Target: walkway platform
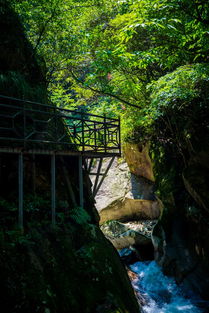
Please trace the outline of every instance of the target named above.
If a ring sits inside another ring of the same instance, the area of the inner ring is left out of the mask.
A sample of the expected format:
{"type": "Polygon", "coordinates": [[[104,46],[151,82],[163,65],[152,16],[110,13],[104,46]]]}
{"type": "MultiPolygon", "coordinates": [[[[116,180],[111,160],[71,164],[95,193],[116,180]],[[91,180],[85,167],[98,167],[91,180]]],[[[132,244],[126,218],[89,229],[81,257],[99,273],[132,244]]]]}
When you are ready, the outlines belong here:
{"type": "Polygon", "coordinates": [[[83,173],[84,169],[89,175],[96,175],[95,181],[92,187],[92,195],[95,196],[102,184],[115,157],[121,156],[120,129],[120,119],[96,115],[78,111],[69,110],[48,105],[0,95],[0,155],[6,153],[16,154],[18,163],[18,176],[17,180],[18,184],[18,223],[20,228],[24,227],[23,211],[24,193],[24,156],[28,154],[32,154],[35,161],[35,155],[49,155],[51,164],[51,208],[52,224],[56,224],[56,156],[78,156],[78,166],[77,170],[79,179],[79,206],[83,207],[84,203],[83,194],[83,173]],[[103,174],[101,171],[103,158],[111,158],[103,174]],[[99,159],[98,165],[96,169],[93,168],[94,159],[99,159]]]}
{"type": "Polygon", "coordinates": [[[80,155],[92,157],[99,157],[120,156],[121,152],[120,139],[120,120],[104,116],[95,115],[83,112],[64,109],[44,104],[7,97],[0,95],[0,152],[18,153],[21,151],[24,153],[47,154],[68,155],[80,155]]]}

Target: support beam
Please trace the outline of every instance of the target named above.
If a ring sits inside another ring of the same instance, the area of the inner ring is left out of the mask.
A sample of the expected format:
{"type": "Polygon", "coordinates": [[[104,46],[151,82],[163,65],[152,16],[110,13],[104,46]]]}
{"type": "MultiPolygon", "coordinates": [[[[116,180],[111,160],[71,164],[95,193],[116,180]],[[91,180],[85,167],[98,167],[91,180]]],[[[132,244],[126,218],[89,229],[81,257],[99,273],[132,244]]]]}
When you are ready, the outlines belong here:
{"type": "Polygon", "coordinates": [[[21,229],[23,229],[23,197],[24,199],[23,192],[23,188],[24,172],[23,155],[24,154],[20,153],[18,155],[18,191],[19,195],[18,214],[18,224],[21,229]]]}
{"type": "Polygon", "coordinates": [[[103,176],[100,181],[99,184],[98,183],[95,187],[94,185],[93,196],[95,197],[101,186],[105,178],[106,177],[109,170],[115,158],[116,157],[112,157],[103,175],[103,176]]]}
{"type": "Polygon", "coordinates": [[[88,165],[88,169],[87,170],[89,174],[91,171],[91,170],[93,163],[94,158],[91,158],[88,165]]]}
{"type": "Polygon", "coordinates": [[[103,159],[102,157],[101,159],[100,157],[99,162],[97,169],[97,173],[96,178],[94,183],[93,192],[93,196],[95,196],[96,191],[99,179],[99,175],[101,170],[103,159]]]}
{"type": "Polygon", "coordinates": [[[65,165],[64,159],[61,155],[62,168],[63,172],[66,185],[68,190],[69,196],[72,201],[73,206],[76,207],[78,206],[76,200],[74,192],[72,186],[71,182],[69,178],[69,174],[67,169],[65,165]]]}
{"type": "Polygon", "coordinates": [[[83,171],[82,164],[83,162],[81,154],[78,158],[79,158],[79,163],[78,161],[79,167],[79,203],[81,208],[83,208],[84,201],[83,196],[84,196],[83,193],[83,171]]]}
{"type": "Polygon", "coordinates": [[[36,194],[36,158],[35,154],[32,154],[32,185],[33,195],[35,198],[36,194]]]}
{"type": "Polygon", "coordinates": [[[54,153],[51,157],[51,205],[52,221],[52,225],[54,226],[56,222],[56,217],[55,219],[56,211],[56,164],[55,155],[54,153]]]}

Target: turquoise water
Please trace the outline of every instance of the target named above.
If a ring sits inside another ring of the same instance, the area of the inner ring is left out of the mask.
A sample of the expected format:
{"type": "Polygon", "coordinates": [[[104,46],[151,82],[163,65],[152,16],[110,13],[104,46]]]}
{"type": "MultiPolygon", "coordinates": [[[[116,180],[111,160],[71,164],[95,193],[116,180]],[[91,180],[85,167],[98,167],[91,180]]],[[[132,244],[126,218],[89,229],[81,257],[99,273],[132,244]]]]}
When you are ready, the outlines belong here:
{"type": "Polygon", "coordinates": [[[168,277],[163,274],[160,267],[153,261],[149,262],[138,262],[132,265],[129,265],[130,269],[137,274],[137,278],[132,281],[133,286],[136,292],[140,294],[144,300],[145,303],[142,307],[143,313],[202,313],[209,312],[209,307],[207,303],[203,304],[201,309],[197,307],[197,303],[194,299],[190,299],[186,297],[183,293],[181,289],[175,282],[173,278],[168,277]]]}

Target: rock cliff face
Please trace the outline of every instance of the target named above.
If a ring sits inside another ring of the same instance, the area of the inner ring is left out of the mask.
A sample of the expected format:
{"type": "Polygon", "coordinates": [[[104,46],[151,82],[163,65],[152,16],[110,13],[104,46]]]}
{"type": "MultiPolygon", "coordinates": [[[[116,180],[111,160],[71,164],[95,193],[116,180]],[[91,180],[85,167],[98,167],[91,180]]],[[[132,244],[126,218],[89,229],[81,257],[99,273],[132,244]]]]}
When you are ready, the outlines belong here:
{"type": "Polygon", "coordinates": [[[23,28],[17,17],[17,16],[9,6],[9,1],[5,0],[0,0],[0,15],[1,13],[0,28],[1,31],[0,36],[0,94],[19,97],[24,99],[30,98],[30,100],[36,100],[44,103],[47,99],[45,71],[44,61],[39,57],[38,57],[26,38],[23,34],[23,28]]]}
{"type": "Polygon", "coordinates": [[[107,237],[117,249],[126,248],[132,246],[137,256],[133,260],[149,260],[153,259],[153,247],[150,237],[143,233],[139,227],[135,230],[133,221],[141,221],[145,225],[154,222],[159,217],[163,207],[161,201],[155,197],[154,190],[154,183],[152,163],[149,154],[149,149],[148,145],[144,146],[133,144],[126,144],[124,150],[124,159],[115,160],[107,176],[96,197],[96,206],[99,212],[101,229],[107,237]],[[110,228],[115,234],[115,236],[109,236],[110,228]],[[131,221],[130,225],[117,222],[117,221],[124,222],[131,221]]]}
{"type": "MultiPolygon", "coordinates": [[[[17,155],[1,154],[0,159],[1,168],[0,191],[0,205],[1,209],[0,220],[1,225],[0,240],[1,253],[0,258],[1,294],[0,304],[5,313],[24,312],[55,313],[65,313],[122,312],[139,313],[139,308],[126,272],[115,249],[105,238],[98,227],[98,216],[94,207],[90,192],[90,182],[88,176],[84,174],[84,209],[77,207],[79,197],[78,188],[78,159],[74,157],[57,157],[57,224],[55,228],[50,227],[50,207],[49,203],[50,185],[50,172],[48,156],[40,156],[35,158],[36,167],[35,176],[32,170],[34,163],[33,157],[25,156],[25,180],[24,234],[15,227],[17,219],[16,201],[17,195],[17,155]]],[[[17,96],[40,101],[44,93],[46,97],[45,79],[42,72],[36,61],[33,51],[27,41],[17,17],[9,6],[9,1],[0,1],[0,34],[3,44],[0,48],[1,65],[1,92],[9,96],[17,96]]]]}
{"type": "Polygon", "coordinates": [[[124,159],[119,160],[115,160],[109,172],[96,197],[96,206],[99,212],[100,218],[100,224],[101,224],[109,220],[117,220],[124,221],[146,219],[155,219],[159,217],[162,207],[161,201],[156,198],[154,192],[154,180],[152,164],[149,154],[149,146],[142,146],[134,144],[126,144],[124,147],[124,159]]]}
{"type": "Polygon", "coordinates": [[[127,143],[124,147],[124,152],[126,161],[130,169],[131,173],[138,176],[139,177],[143,177],[149,181],[154,182],[153,166],[149,153],[149,144],[144,145],[127,143]]]}
{"type": "Polygon", "coordinates": [[[183,177],[182,180],[184,184],[179,191],[179,194],[182,198],[174,204],[164,210],[161,218],[155,227],[153,233],[153,241],[156,253],[155,255],[156,259],[163,268],[166,274],[174,276],[178,283],[182,283],[184,286],[207,300],[209,299],[208,293],[209,279],[209,250],[208,246],[209,224],[208,207],[209,209],[207,181],[209,177],[208,167],[209,157],[206,162],[206,154],[202,153],[203,159],[198,155],[190,161],[189,165],[182,173],[183,177]],[[187,201],[183,201],[186,197],[187,201]]]}
{"type": "MultiPolygon", "coordinates": [[[[208,99],[209,94],[208,73],[208,65],[189,65],[195,71],[203,75],[195,80],[195,92],[193,96],[186,99],[180,97],[176,99],[176,93],[170,99],[169,106],[163,111],[162,109],[163,118],[155,124],[156,142],[161,143],[159,153],[161,152],[161,157],[157,158],[160,154],[155,152],[155,160],[158,185],[162,195],[162,199],[165,206],[161,217],[153,232],[153,241],[156,253],[156,259],[163,268],[166,274],[174,276],[179,283],[181,283],[193,292],[208,300],[209,296],[208,290],[209,286],[209,247],[208,243],[209,229],[209,194],[208,190],[209,168],[209,131],[208,124],[209,120],[208,99]],[[167,119],[170,123],[168,128],[163,121],[167,119]],[[170,105],[176,101],[177,106],[170,105]]],[[[188,76],[187,85],[191,86],[194,76],[188,76]]],[[[181,87],[176,79],[174,89],[179,91],[181,87]]],[[[171,92],[165,83],[162,93],[171,92]]],[[[179,79],[178,70],[172,74],[179,79]]]]}

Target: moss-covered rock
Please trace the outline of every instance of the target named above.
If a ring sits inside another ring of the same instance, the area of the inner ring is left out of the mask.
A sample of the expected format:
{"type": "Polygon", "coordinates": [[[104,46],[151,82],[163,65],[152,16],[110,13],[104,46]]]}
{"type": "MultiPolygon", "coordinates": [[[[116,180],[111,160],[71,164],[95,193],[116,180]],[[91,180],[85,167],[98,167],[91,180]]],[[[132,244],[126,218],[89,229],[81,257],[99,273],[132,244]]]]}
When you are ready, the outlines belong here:
{"type": "Polygon", "coordinates": [[[24,235],[13,232],[1,233],[0,250],[1,248],[0,264],[1,286],[1,304],[4,308],[4,312],[55,312],[89,313],[96,312],[138,312],[139,310],[125,269],[122,265],[116,252],[111,244],[105,238],[97,226],[85,222],[77,223],[73,217],[68,225],[60,225],[53,229],[49,227],[32,228],[24,235]]]}
{"type": "Polygon", "coordinates": [[[198,205],[202,207],[209,213],[209,194],[208,190],[207,185],[209,181],[209,151],[206,150],[199,153],[194,157],[190,159],[188,166],[184,169],[183,174],[184,183],[186,188],[189,193],[194,199],[198,205]]]}
{"type": "Polygon", "coordinates": [[[174,276],[177,281],[204,298],[208,300],[209,274],[209,249],[207,239],[209,235],[209,209],[208,186],[209,174],[208,170],[209,158],[209,130],[208,126],[209,116],[208,104],[209,76],[209,69],[208,64],[195,64],[182,67],[160,79],[154,85],[154,90],[152,94],[152,104],[156,114],[154,139],[153,145],[155,160],[155,171],[157,179],[157,184],[165,207],[158,223],[153,230],[153,239],[156,260],[161,264],[165,273],[174,276]]]}

